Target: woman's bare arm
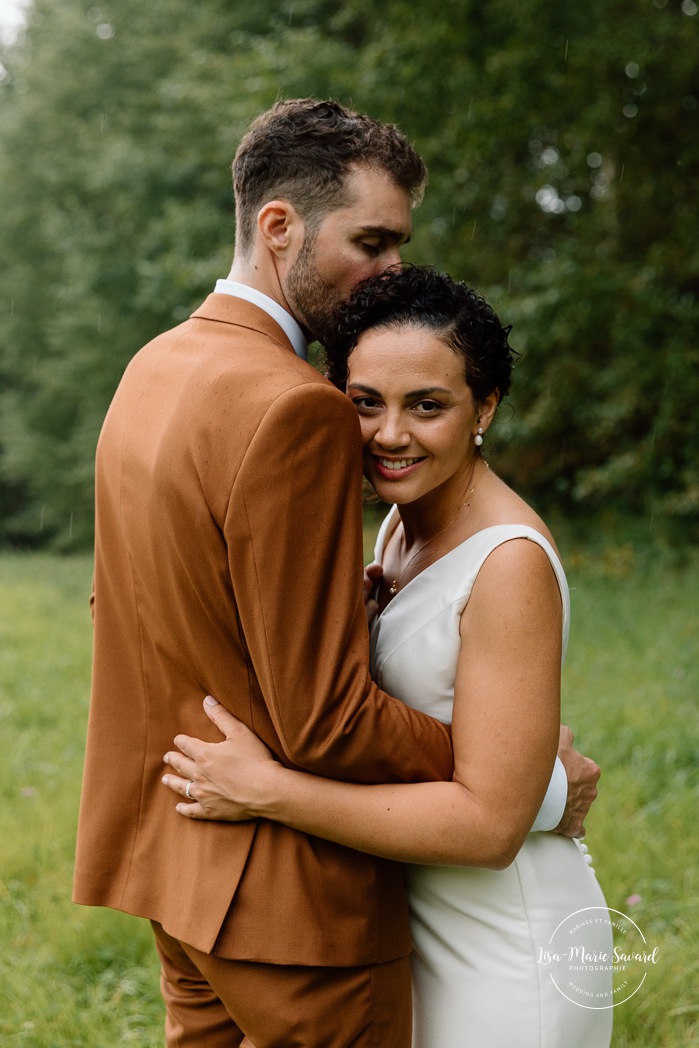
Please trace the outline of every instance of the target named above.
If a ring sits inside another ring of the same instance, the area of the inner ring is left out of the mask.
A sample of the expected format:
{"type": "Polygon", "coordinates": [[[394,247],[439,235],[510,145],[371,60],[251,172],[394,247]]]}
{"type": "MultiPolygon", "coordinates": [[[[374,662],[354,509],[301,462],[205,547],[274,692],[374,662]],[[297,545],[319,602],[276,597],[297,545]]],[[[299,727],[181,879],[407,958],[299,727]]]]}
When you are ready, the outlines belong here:
{"type": "Polygon", "coordinates": [[[192,803],[181,803],[177,809],[192,818],[239,820],[264,817],[365,852],[405,862],[502,868],[512,861],[532,825],[548,785],[558,743],[560,712],[561,600],[556,578],[546,555],[537,544],[518,538],[497,548],[482,567],[461,620],[462,644],[456,679],[453,732],[456,771],[454,781],[400,785],[354,785],[288,769],[275,762],[256,737],[218,705],[209,714],[226,735],[226,741],[214,745],[178,735],[176,742],[181,752],[166,755],[166,762],[179,774],[165,776],[166,784],[181,794],[190,779],[192,803]]]}

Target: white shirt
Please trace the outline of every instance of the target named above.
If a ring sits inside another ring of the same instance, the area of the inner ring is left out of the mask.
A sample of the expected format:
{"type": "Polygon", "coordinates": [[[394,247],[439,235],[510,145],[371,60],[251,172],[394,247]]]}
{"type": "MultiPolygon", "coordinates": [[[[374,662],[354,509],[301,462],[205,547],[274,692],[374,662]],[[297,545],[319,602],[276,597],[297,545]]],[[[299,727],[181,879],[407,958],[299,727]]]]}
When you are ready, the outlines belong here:
{"type": "Polygon", "coordinates": [[[261,309],[281,326],[291,343],[297,355],[303,359],[307,359],[307,343],[304,333],[295,318],[277,302],[265,294],[254,288],[228,279],[218,279],[214,289],[216,293],[225,294],[242,299],[255,305],[261,309]]]}
{"type": "Polygon", "coordinates": [[[558,825],[563,815],[567,801],[568,785],[565,769],[559,757],[556,757],[553,773],[543,802],[532,828],[532,832],[537,831],[552,831],[558,825]]]}

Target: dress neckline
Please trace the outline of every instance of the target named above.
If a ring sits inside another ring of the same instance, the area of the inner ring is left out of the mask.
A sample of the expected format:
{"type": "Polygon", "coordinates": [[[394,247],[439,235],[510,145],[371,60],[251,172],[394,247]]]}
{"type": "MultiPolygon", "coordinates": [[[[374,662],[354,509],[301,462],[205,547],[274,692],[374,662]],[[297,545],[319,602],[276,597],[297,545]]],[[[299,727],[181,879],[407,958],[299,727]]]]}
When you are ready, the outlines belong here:
{"type": "MultiPolygon", "coordinates": [[[[528,538],[530,534],[537,537],[532,541],[538,541],[545,550],[549,552],[550,558],[560,568],[555,573],[560,585],[559,570],[562,575],[564,571],[560,558],[549,541],[541,532],[529,525],[522,523],[504,523],[487,526],[474,533],[428,565],[421,571],[407,582],[388,602],[382,611],[378,612],[373,620],[374,624],[384,615],[403,593],[409,590],[413,583],[427,575],[432,574],[434,569],[443,562],[449,559],[451,555],[461,551],[479,537],[498,529],[510,528],[519,533],[512,536],[513,539],[517,537],[528,538]],[[525,530],[529,535],[521,533],[525,530]]],[[[377,540],[375,551],[375,557],[379,563],[382,563],[389,528],[394,518],[399,515],[397,505],[393,505],[382,524],[377,540]]]]}

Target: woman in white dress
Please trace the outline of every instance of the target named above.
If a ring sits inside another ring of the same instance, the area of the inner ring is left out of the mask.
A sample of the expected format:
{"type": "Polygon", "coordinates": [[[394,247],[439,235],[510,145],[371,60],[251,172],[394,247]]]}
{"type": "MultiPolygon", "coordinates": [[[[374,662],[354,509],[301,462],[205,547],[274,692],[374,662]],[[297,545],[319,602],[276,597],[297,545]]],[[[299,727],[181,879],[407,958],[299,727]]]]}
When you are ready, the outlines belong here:
{"type": "MultiPolygon", "coordinates": [[[[194,759],[202,749],[188,747],[167,759],[180,776],[168,775],[168,784],[179,794],[195,778],[198,802],[177,807],[194,818],[272,818],[317,836],[406,863],[414,942],[414,1047],[426,1048],[605,1048],[611,1038],[611,1008],[582,1007],[542,960],[559,925],[579,910],[605,907],[603,894],[578,842],[556,834],[530,832],[550,778],[557,748],[560,717],[560,669],[568,634],[569,599],[564,573],[551,536],[543,521],[487,467],[480,449],[498,405],[509,389],[512,358],[508,334],[490,307],[471,289],[431,270],[410,267],[362,284],[341,313],[337,335],[327,348],[332,378],[356,404],[363,432],[366,475],[382,500],[394,504],[379,533],[375,557],[384,569],[376,591],[378,612],[372,624],[372,673],[383,690],[453,726],[455,776],[451,783],[370,786],[341,783],[281,767],[255,737],[216,706],[216,722],[229,730],[236,760],[208,749],[206,770],[194,759]]],[[[585,948],[611,954],[611,927],[603,921],[591,927],[585,948]]],[[[596,974],[585,973],[585,991],[611,998],[611,972],[602,965],[596,974]]]]}

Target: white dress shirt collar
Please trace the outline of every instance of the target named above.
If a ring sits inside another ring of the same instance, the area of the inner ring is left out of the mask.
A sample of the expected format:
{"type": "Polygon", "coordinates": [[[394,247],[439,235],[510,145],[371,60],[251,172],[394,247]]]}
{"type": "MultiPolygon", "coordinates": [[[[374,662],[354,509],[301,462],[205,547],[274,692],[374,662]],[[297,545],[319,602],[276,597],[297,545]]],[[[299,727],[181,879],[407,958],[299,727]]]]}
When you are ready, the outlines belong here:
{"type": "Polygon", "coordinates": [[[303,359],[307,359],[308,351],[306,338],[300,326],[293,316],[289,313],[278,303],[268,296],[254,288],[228,279],[218,279],[214,289],[216,293],[227,294],[247,301],[259,307],[280,325],[289,339],[297,355],[303,359]]]}

